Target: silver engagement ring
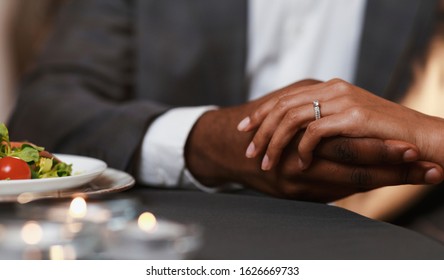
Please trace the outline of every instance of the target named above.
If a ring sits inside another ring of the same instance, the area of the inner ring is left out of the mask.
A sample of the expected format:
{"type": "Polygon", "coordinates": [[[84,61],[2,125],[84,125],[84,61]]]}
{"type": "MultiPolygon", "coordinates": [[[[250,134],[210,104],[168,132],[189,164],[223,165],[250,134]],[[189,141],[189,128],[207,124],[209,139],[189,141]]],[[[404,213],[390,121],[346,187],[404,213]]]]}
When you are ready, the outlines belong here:
{"type": "Polygon", "coordinates": [[[318,100],[314,100],[316,101],[313,101],[313,106],[315,118],[315,120],[317,120],[321,118],[320,104],[318,100]]]}

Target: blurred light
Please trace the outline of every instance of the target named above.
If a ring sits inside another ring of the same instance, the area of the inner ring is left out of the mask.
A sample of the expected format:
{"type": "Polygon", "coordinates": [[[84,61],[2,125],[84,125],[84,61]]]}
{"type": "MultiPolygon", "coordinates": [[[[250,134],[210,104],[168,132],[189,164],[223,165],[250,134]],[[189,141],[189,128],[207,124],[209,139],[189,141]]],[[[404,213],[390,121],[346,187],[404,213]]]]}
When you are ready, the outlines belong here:
{"type": "Polygon", "coordinates": [[[30,245],[34,245],[39,243],[41,240],[43,236],[43,232],[41,227],[37,222],[33,221],[28,221],[30,222],[25,223],[21,231],[21,236],[24,242],[30,245]]]}
{"type": "Polygon", "coordinates": [[[104,209],[105,205],[95,204],[94,203],[88,205],[88,210],[87,215],[85,219],[86,220],[96,223],[104,223],[111,219],[112,218],[112,214],[110,210],[108,209],[104,209]]]}
{"type": "Polygon", "coordinates": [[[141,214],[138,219],[138,227],[144,231],[150,232],[151,231],[156,227],[157,223],[156,217],[151,213],[149,212],[145,212],[141,214]]]}
{"type": "Polygon", "coordinates": [[[49,252],[49,258],[52,260],[63,260],[64,258],[64,251],[63,246],[59,245],[54,245],[50,247],[49,252]]]}
{"type": "Polygon", "coordinates": [[[64,229],[64,235],[65,233],[67,237],[72,238],[73,234],[79,233],[82,229],[83,228],[83,224],[80,222],[69,222],[65,224],[64,229]]]}
{"type": "Polygon", "coordinates": [[[74,218],[82,218],[86,216],[87,210],[87,205],[85,199],[81,197],[77,197],[73,199],[70,205],[69,211],[69,215],[74,218]]]}
{"type": "Polygon", "coordinates": [[[76,259],[76,254],[75,249],[71,246],[70,245],[64,246],[58,245],[54,245],[50,247],[49,252],[49,259],[54,260],[72,260],[76,259]]]}

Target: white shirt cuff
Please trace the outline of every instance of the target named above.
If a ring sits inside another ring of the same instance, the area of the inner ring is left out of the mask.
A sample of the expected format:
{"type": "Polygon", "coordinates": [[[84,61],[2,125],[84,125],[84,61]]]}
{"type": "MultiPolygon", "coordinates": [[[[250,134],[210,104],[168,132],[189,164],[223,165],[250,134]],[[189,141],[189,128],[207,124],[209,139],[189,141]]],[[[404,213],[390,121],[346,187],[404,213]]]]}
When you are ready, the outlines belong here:
{"type": "Polygon", "coordinates": [[[171,187],[177,187],[184,184],[198,182],[189,174],[185,175],[184,147],[188,136],[193,126],[199,117],[204,113],[218,107],[212,106],[203,106],[201,107],[188,107],[171,109],[159,117],[153,122],[145,135],[142,145],[142,153],[139,168],[139,181],[144,184],[156,186],[171,187]]]}

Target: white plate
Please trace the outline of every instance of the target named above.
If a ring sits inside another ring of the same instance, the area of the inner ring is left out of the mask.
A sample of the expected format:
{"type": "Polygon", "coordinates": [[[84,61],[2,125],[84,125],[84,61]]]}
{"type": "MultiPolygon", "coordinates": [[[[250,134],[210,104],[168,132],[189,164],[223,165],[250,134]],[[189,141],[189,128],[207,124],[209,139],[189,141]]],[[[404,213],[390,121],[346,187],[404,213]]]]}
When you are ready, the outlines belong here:
{"type": "Polygon", "coordinates": [[[35,179],[21,180],[0,180],[0,195],[17,195],[23,193],[28,193],[43,192],[67,189],[76,187],[89,182],[101,174],[107,167],[106,163],[100,160],[93,158],[73,155],[55,154],[60,160],[68,164],[72,164],[72,176],[56,178],[35,179]]]}

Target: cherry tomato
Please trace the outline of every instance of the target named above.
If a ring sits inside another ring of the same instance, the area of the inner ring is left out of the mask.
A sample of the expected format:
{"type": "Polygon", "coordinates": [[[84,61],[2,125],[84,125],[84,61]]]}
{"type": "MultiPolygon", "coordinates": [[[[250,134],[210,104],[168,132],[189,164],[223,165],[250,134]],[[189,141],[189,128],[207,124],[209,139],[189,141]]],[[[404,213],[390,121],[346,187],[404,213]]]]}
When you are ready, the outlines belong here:
{"type": "Polygon", "coordinates": [[[13,157],[5,157],[0,159],[0,180],[11,179],[11,180],[20,179],[30,179],[31,177],[31,172],[30,168],[26,162],[21,159],[13,157]]]}

